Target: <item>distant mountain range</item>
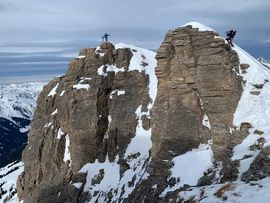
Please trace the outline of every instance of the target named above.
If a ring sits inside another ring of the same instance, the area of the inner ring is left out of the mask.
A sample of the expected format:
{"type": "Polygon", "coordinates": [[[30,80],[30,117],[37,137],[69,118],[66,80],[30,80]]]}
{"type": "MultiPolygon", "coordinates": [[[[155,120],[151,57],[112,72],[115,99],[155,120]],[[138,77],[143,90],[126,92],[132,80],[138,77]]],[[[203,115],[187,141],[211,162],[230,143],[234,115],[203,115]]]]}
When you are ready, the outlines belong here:
{"type": "Polygon", "coordinates": [[[27,134],[30,128],[30,122],[32,118],[34,110],[36,106],[36,101],[39,94],[43,87],[47,83],[38,82],[33,83],[17,84],[4,85],[0,85],[0,167],[6,166],[8,164],[17,160],[20,160],[22,151],[27,143],[27,134]]]}

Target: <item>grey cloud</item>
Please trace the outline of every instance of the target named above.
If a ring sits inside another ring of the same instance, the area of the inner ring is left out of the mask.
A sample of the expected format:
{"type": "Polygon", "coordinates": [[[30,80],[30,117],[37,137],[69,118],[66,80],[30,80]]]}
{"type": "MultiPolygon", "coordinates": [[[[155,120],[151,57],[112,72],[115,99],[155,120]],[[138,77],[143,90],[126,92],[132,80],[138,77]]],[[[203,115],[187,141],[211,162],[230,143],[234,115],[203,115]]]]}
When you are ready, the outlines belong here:
{"type": "Polygon", "coordinates": [[[14,3],[10,1],[0,0],[0,11],[1,13],[11,11],[18,11],[19,9],[19,7],[14,4],[14,3]]]}
{"type": "Polygon", "coordinates": [[[78,53],[81,48],[86,47],[95,47],[99,45],[101,41],[100,35],[107,31],[112,35],[111,40],[115,43],[121,42],[133,44],[147,48],[156,50],[162,41],[166,32],[190,21],[199,21],[212,27],[222,35],[228,29],[232,27],[238,30],[235,42],[256,57],[261,56],[266,58],[270,58],[270,45],[269,41],[270,31],[270,1],[262,0],[251,1],[241,0],[222,0],[218,1],[214,0],[169,0],[165,1],[161,0],[150,0],[146,1],[142,0],[133,1],[119,0],[94,1],[82,0],[75,1],[71,0],[44,1],[42,0],[10,0],[8,1],[0,0],[0,15],[1,19],[0,24],[0,77],[15,74],[36,74],[40,71],[44,74],[52,74],[55,66],[56,68],[55,75],[65,71],[66,65],[70,59],[78,53]],[[18,47],[23,51],[19,52],[18,47]],[[47,49],[52,49],[49,51],[44,51],[47,49]]]}

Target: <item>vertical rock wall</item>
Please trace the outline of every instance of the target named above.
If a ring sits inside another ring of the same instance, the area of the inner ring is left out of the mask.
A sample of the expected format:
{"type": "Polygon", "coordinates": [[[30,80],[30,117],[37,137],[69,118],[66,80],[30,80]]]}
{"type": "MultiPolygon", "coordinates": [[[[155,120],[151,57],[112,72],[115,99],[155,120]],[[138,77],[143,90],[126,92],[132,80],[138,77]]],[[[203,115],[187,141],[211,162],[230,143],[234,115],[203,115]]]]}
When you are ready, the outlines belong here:
{"type": "MultiPolygon", "coordinates": [[[[140,104],[145,110],[150,100],[148,92],[149,77],[143,72],[135,71],[128,71],[131,59],[136,50],[125,48],[115,49],[111,43],[103,43],[99,49],[83,49],[77,59],[72,60],[65,76],[53,80],[46,86],[39,97],[29,136],[28,145],[24,151],[23,158],[25,169],[19,178],[17,187],[19,197],[28,203],[45,202],[70,202],[85,201],[87,194],[83,194],[83,185],[77,188],[69,184],[75,182],[85,183],[86,174],[77,173],[86,163],[94,163],[97,159],[101,164],[107,159],[112,163],[118,155],[121,174],[128,167],[124,159],[124,154],[130,141],[135,135],[137,120],[135,112],[140,104]]],[[[149,125],[149,118],[144,118],[144,125],[149,125]]],[[[142,63],[144,59],[142,55],[142,63]]]]}
{"type": "Polygon", "coordinates": [[[239,64],[237,55],[223,39],[218,37],[217,33],[209,31],[201,32],[188,26],[168,32],[157,54],[158,65],[156,69],[156,73],[159,81],[158,86],[158,96],[153,111],[153,151],[153,160],[166,159],[174,154],[182,154],[193,148],[197,148],[200,143],[205,143],[212,139],[214,154],[217,161],[223,160],[223,156],[228,156],[229,151],[228,146],[231,139],[230,128],[233,129],[233,116],[242,92],[241,80],[237,75],[239,64]]]}
{"type": "MultiPolygon", "coordinates": [[[[237,55],[226,42],[213,31],[200,31],[189,26],[176,29],[167,33],[163,42],[157,52],[156,58],[158,62],[156,69],[156,73],[158,80],[158,94],[153,108],[152,115],[153,119],[151,123],[152,127],[152,160],[148,169],[150,176],[147,180],[142,182],[131,195],[127,202],[139,202],[143,201],[152,202],[161,202],[176,201],[177,197],[177,189],[171,191],[165,198],[162,195],[166,188],[173,188],[177,181],[182,181],[174,178],[170,178],[173,165],[172,159],[187,152],[198,148],[200,144],[209,143],[213,151],[213,165],[212,170],[215,170],[215,165],[222,166],[221,174],[215,174],[221,178],[221,181],[232,180],[237,177],[237,168],[231,163],[230,158],[233,146],[248,134],[244,129],[243,132],[235,129],[233,125],[233,116],[242,93],[241,77],[238,76],[239,60],[237,55]]],[[[213,173],[211,177],[206,177],[198,181],[199,184],[212,184],[213,173]]],[[[179,187],[178,192],[185,189],[185,187],[179,187]]],[[[194,165],[194,168],[200,168],[200,165],[194,165]]]]}

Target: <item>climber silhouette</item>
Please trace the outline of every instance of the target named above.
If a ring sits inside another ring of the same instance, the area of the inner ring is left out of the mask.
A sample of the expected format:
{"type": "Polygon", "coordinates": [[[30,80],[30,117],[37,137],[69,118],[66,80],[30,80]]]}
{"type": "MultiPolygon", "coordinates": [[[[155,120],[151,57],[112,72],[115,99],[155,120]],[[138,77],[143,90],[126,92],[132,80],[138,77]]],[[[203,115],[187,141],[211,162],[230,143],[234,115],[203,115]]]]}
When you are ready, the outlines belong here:
{"type": "Polygon", "coordinates": [[[234,37],[236,34],[236,30],[231,29],[231,30],[226,32],[227,38],[226,39],[229,44],[233,47],[234,47],[233,43],[232,42],[234,38],[234,37]]]}
{"type": "Polygon", "coordinates": [[[108,42],[108,37],[111,36],[110,34],[106,33],[102,36],[103,42],[105,42],[103,41],[108,42]]]}

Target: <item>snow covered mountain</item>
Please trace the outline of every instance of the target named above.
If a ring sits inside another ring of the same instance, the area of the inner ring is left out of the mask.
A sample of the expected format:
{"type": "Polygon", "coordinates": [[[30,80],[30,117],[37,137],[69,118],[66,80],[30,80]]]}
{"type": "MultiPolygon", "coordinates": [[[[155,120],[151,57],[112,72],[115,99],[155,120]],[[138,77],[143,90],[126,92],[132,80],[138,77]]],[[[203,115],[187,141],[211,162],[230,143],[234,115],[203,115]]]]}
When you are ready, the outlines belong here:
{"type": "MultiPolygon", "coordinates": [[[[28,203],[43,202],[167,202],[203,202],[207,203],[230,202],[268,202],[270,194],[270,70],[236,45],[232,47],[211,28],[196,22],[192,22],[167,33],[164,40],[156,54],[152,52],[132,45],[104,43],[99,47],[81,50],[79,57],[71,61],[66,75],[51,81],[40,94],[35,115],[29,135],[29,142],[23,157],[24,167],[17,170],[25,170],[18,178],[18,197],[28,203]]],[[[12,201],[19,201],[15,193],[12,201]]]]}
{"type": "Polygon", "coordinates": [[[18,176],[23,170],[23,164],[24,163],[20,162],[22,150],[23,150],[27,143],[27,134],[30,129],[30,124],[36,105],[36,101],[39,94],[42,91],[43,87],[46,83],[42,82],[33,82],[35,83],[14,84],[4,85],[0,85],[0,202],[3,202],[7,198],[11,200],[8,202],[18,202],[18,199],[16,199],[16,181],[18,176]]]}
{"type": "Polygon", "coordinates": [[[42,89],[45,83],[37,82],[35,83],[16,84],[4,85],[0,85],[0,168],[10,163],[20,159],[21,153],[26,144],[27,140],[27,134],[29,130],[30,121],[32,118],[36,105],[36,101],[38,96],[42,89]]]}

